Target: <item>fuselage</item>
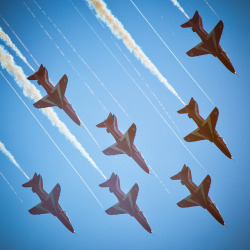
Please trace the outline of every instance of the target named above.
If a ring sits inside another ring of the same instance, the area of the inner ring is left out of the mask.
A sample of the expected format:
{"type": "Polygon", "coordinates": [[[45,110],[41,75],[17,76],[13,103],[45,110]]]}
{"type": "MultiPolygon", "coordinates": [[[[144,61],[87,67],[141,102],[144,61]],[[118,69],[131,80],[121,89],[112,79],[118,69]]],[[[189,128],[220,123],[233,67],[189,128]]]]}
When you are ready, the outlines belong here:
{"type": "Polygon", "coordinates": [[[152,231],[149,225],[147,220],[144,216],[142,212],[137,205],[138,204],[132,205],[130,200],[129,199],[125,199],[126,195],[121,189],[119,179],[115,182],[115,183],[110,185],[109,190],[112,193],[116,196],[122,206],[126,211],[126,212],[137,220],[143,227],[145,229],[150,233],[152,233],[152,231]]]}
{"type": "Polygon", "coordinates": [[[193,110],[191,110],[187,108],[188,112],[188,117],[194,120],[194,121],[197,125],[201,131],[201,132],[209,141],[214,143],[225,155],[231,159],[232,157],[232,156],[230,152],[225,143],[216,130],[215,128],[214,130],[208,129],[209,128],[203,126],[205,120],[200,116],[197,105],[195,105],[195,109],[193,110]]]}
{"type": "Polygon", "coordinates": [[[108,122],[105,121],[106,130],[107,132],[112,134],[112,135],[116,141],[119,147],[124,153],[133,158],[136,162],[145,172],[149,173],[149,170],[147,165],[141,154],[134,144],[131,145],[129,141],[129,138],[126,138],[126,140],[122,140],[124,134],[120,132],[117,126],[108,122]]]}
{"type": "Polygon", "coordinates": [[[190,22],[190,23],[192,27],[192,31],[196,33],[199,36],[206,47],[206,48],[213,56],[218,57],[219,60],[223,63],[225,67],[235,74],[235,70],[229,58],[226,53],[219,44],[217,45],[216,41],[212,39],[209,35],[203,28],[202,22],[200,18],[198,24],[194,23],[191,19],[190,22]],[[208,39],[211,39],[211,42],[208,42],[208,39]]]}
{"type": "Polygon", "coordinates": [[[224,221],[219,211],[216,207],[216,206],[210,198],[209,196],[206,198],[203,197],[200,193],[196,192],[197,188],[197,184],[193,183],[192,179],[188,176],[187,178],[181,178],[181,183],[187,187],[191,194],[193,198],[197,201],[197,205],[201,206],[202,207],[208,211],[220,224],[224,225],[224,221]]]}
{"type": "MultiPolygon", "coordinates": [[[[64,225],[67,229],[74,233],[74,230],[71,224],[69,219],[66,214],[61,207],[58,202],[56,203],[51,200],[53,199],[47,199],[48,197],[48,193],[43,189],[41,185],[37,184],[32,187],[32,191],[37,194],[41,201],[44,208],[48,210],[48,212],[52,214],[58,218],[64,225]]],[[[41,178],[39,175],[38,178],[41,178]]],[[[40,179],[39,181],[41,181],[40,179]]]]}

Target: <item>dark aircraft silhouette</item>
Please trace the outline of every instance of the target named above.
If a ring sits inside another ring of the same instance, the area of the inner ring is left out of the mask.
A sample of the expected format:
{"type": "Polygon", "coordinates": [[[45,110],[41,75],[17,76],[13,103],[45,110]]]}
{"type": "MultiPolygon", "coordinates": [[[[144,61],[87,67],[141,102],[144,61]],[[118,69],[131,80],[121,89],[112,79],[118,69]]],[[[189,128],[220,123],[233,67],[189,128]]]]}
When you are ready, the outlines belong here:
{"type": "Polygon", "coordinates": [[[232,159],[232,156],[227,146],[216,130],[215,128],[219,114],[219,110],[215,107],[211,114],[207,117],[206,121],[200,116],[197,102],[192,97],[188,105],[186,106],[182,109],[178,111],[177,112],[181,114],[188,113],[188,117],[193,119],[196,124],[197,124],[198,128],[184,138],[185,141],[190,142],[204,140],[208,140],[216,145],[228,158],[232,159]]]}
{"type": "Polygon", "coordinates": [[[36,73],[32,75],[27,78],[29,80],[37,80],[38,84],[43,86],[43,87],[46,91],[48,95],[44,97],[33,105],[37,108],[43,108],[57,106],[61,109],[63,109],[66,113],[77,125],[81,126],[81,123],[76,113],[64,95],[65,95],[66,87],[67,87],[68,79],[66,75],[64,75],[55,87],[49,82],[48,72],[46,68],[41,64],[40,68],[39,69],[36,73]]]}
{"type": "Polygon", "coordinates": [[[99,185],[101,187],[109,187],[109,191],[115,195],[119,201],[119,202],[110,208],[105,211],[107,214],[111,215],[128,214],[135,218],[143,227],[146,230],[150,233],[152,233],[152,231],[149,225],[147,220],[144,216],[142,212],[139,208],[136,203],[137,195],[138,197],[139,187],[136,183],[126,195],[121,189],[120,186],[120,180],[118,176],[113,173],[112,172],[111,178],[105,182],[99,185]]]}
{"type": "Polygon", "coordinates": [[[196,11],[192,19],[191,19],[187,22],[181,25],[182,28],[192,27],[193,32],[196,32],[201,39],[203,41],[200,43],[192,49],[187,52],[187,55],[191,57],[203,55],[207,54],[211,54],[219,59],[225,66],[230,71],[235,74],[236,72],[229,58],[226,53],[219,44],[221,36],[224,26],[223,22],[220,20],[218,24],[215,27],[209,35],[203,28],[203,25],[201,17],[199,15],[198,11],[196,11]]]}
{"type": "Polygon", "coordinates": [[[65,210],[64,212],[58,202],[61,190],[61,188],[59,184],[57,184],[51,192],[52,193],[48,194],[44,191],[43,186],[43,181],[41,175],[38,175],[35,173],[32,179],[26,183],[21,186],[26,187],[32,187],[32,192],[36,193],[39,197],[41,201],[41,203],[40,203],[28,211],[32,214],[35,215],[50,213],[55,216],[63,223],[65,227],[73,233],[75,232],[68,217],[67,216],[65,210]]]}
{"type": "Polygon", "coordinates": [[[216,206],[213,202],[208,195],[211,183],[211,178],[208,174],[201,184],[197,187],[193,182],[190,168],[185,165],[184,165],[182,169],[178,174],[171,177],[172,180],[181,180],[182,185],[185,185],[188,189],[190,191],[191,195],[190,195],[178,203],[176,204],[180,207],[183,208],[196,206],[200,206],[207,210],[220,224],[225,225],[224,221],[219,211],[216,207],[216,206]]]}
{"type": "Polygon", "coordinates": [[[141,154],[135,146],[134,144],[134,140],[136,133],[136,125],[133,123],[126,133],[124,135],[119,131],[116,116],[110,113],[108,117],[105,121],[101,123],[96,125],[97,127],[102,128],[106,127],[107,132],[112,134],[112,135],[116,141],[116,143],[111,146],[103,151],[103,153],[107,155],[111,155],[126,154],[134,159],[139,166],[146,172],[149,173],[149,170],[147,165],[141,154]]]}

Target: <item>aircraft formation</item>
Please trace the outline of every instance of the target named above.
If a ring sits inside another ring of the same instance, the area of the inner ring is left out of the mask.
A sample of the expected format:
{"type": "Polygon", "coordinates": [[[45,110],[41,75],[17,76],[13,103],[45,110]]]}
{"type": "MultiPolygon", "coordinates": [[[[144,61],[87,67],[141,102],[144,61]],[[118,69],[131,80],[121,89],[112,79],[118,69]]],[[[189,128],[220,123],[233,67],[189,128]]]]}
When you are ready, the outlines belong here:
{"type": "MultiPolygon", "coordinates": [[[[192,19],[180,26],[184,28],[191,27],[194,32],[201,38],[202,42],[187,52],[187,55],[193,57],[207,54],[211,54],[219,59],[225,66],[229,70],[235,74],[235,70],[231,62],[226,53],[219,44],[224,25],[222,21],[217,24],[209,35],[203,28],[202,20],[197,10],[192,19]]],[[[216,145],[228,158],[232,159],[231,153],[222,138],[215,129],[219,114],[219,110],[216,106],[205,121],[200,115],[197,102],[192,97],[188,105],[178,111],[179,115],[187,113],[189,118],[193,119],[198,128],[184,138],[185,141],[190,142],[204,140],[208,140],[216,145]]],[[[112,155],[125,154],[132,158],[146,173],[150,173],[148,165],[134,144],[137,127],[134,122],[124,135],[118,128],[118,124],[116,116],[110,112],[107,119],[96,125],[99,128],[106,128],[106,131],[112,135],[116,142],[102,152],[106,155],[112,155]]],[[[44,108],[57,106],[65,112],[77,125],[81,126],[81,122],[73,108],[65,96],[68,81],[68,77],[64,75],[55,87],[50,82],[47,69],[41,64],[37,72],[27,78],[29,80],[37,80],[38,84],[42,86],[48,94],[44,97],[32,105],[37,108],[44,108]]],[[[211,178],[208,174],[198,187],[193,182],[190,168],[184,164],[183,170],[170,178],[173,180],[181,180],[181,183],[187,187],[191,194],[177,204],[180,208],[200,206],[207,210],[221,225],[226,225],[218,209],[208,195],[211,183],[211,178]]],[[[115,194],[119,202],[105,211],[108,215],[128,214],[136,219],[147,232],[152,233],[151,227],[136,202],[139,191],[139,187],[136,183],[126,195],[120,188],[120,178],[112,172],[111,178],[98,186],[103,187],[108,187],[110,192],[115,194]]],[[[43,181],[41,176],[35,173],[32,179],[21,186],[26,187],[31,187],[33,192],[37,194],[41,201],[39,204],[29,210],[30,214],[37,215],[50,213],[58,218],[69,231],[75,232],[68,217],[61,207],[58,202],[61,190],[60,184],[56,185],[50,194],[46,193],[43,188],[43,181]]]]}

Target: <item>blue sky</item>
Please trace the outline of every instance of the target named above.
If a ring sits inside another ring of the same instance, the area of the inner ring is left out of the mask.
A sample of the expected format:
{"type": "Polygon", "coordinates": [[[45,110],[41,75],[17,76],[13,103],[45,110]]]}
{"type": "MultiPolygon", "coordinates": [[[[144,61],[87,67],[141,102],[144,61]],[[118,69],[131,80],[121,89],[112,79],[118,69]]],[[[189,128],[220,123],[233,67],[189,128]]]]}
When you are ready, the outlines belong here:
{"type": "MultiPolygon", "coordinates": [[[[108,115],[86,87],[84,81],[88,84],[109,111],[117,116],[119,129],[125,132],[133,122],[137,125],[135,144],[169,190],[169,195],[153,175],[148,175],[130,158],[124,155],[109,157],[103,154],[85,130],[75,124],[58,108],[54,109],[59,116],[109,179],[113,171],[120,176],[122,190],[127,193],[136,181],[140,188],[137,204],[144,213],[154,233],[151,235],[142,228],[137,221],[128,215],[112,216],[107,215],[104,210],[115,204],[118,200],[108,190],[97,186],[105,180],[41,112],[33,107],[33,102],[23,96],[22,91],[5,69],[1,70],[85,180],[103,205],[102,209],[60,153],[1,76],[0,109],[0,139],[30,177],[36,172],[42,175],[44,182],[44,188],[48,193],[59,182],[62,189],[59,203],[67,213],[77,234],[72,234],[52,215],[33,216],[27,211],[40,202],[36,195],[20,186],[27,180],[4,155],[0,153],[0,169],[22,199],[24,204],[19,201],[4,180],[0,178],[1,200],[0,211],[1,227],[0,242],[3,249],[108,249],[249,249],[250,218],[249,181],[249,81],[248,72],[250,54],[249,49],[249,3],[243,0],[237,1],[208,1],[225,24],[220,44],[227,53],[233,64],[238,75],[234,75],[225,68],[222,63],[211,55],[190,58],[185,53],[200,42],[199,37],[189,29],[183,29],[179,26],[188,20],[169,0],[138,0],[134,1],[165,41],[219,109],[220,113],[216,129],[225,140],[235,160],[229,159],[214,145],[206,141],[190,143],[184,142],[206,170],[205,172],[189,154],[130,79],[67,0],[59,1],[38,0],[37,2],[55,23],[126,111],[130,118],[121,110],[37,7],[32,0],[26,0],[27,4],[54,40],[49,39],[36,21],[27,10],[21,1],[0,1],[0,13],[11,26],[38,62],[43,64],[48,70],[51,80],[55,83],[66,73],[69,79],[66,96],[103,150],[114,143],[112,136],[95,125],[103,121],[108,115]],[[191,168],[194,182],[198,185],[210,173],[212,182],[209,194],[218,207],[228,228],[222,226],[206,211],[200,207],[182,209],[175,205],[189,194],[188,190],[177,181],[171,181],[170,177],[180,171],[184,163],[191,168]],[[56,43],[81,75],[83,80],[79,78],[56,48],[56,43]]],[[[108,7],[187,104],[192,96],[198,102],[201,116],[206,118],[212,110],[214,106],[199,89],[164,46],[128,0],[113,1],[105,0],[108,7]]],[[[182,138],[197,128],[195,123],[185,115],[180,115],[175,112],[183,107],[180,101],[128,51],[121,41],[116,39],[107,28],[102,27],[83,1],[78,0],[73,2],[121,63],[142,88],[169,123],[171,123],[142,81],[125,58],[123,53],[129,58],[156,94],[180,130],[177,134],[182,138]],[[121,47],[122,53],[116,46],[114,41],[121,47]]],[[[220,20],[202,0],[180,1],[181,5],[191,18],[197,9],[203,20],[204,29],[209,33],[220,20]]],[[[0,25],[35,69],[38,67],[1,18],[0,25]]],[[[5,47],[14,57],[17,64],[22,67],[27,77],[33,72],[9,48],[5,47]]],[[[36,82],[32,83],[45,95],[45,91],[36,82]]]]}

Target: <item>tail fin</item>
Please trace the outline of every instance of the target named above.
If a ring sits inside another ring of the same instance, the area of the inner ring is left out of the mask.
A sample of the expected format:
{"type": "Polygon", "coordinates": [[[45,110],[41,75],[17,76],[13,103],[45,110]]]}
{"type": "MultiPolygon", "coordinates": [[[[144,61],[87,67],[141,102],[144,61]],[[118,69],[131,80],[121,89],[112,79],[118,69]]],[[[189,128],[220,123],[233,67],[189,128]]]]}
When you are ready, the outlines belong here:
{"type": "Polygon", "coordinates": [[[118,125],[116,116],[114,115],[111,114],[113,113],[109,113],[109,115],[107,119],[101,123],[97,124],[96,126],[100,128],[102,128],[106,127],[105,123],[108,124],[112,125],[117,129],[118,129],[118,125]]]}
{"type": "Polygon", "coordinates": [[[32,75],[27,78],[29,80],[36,80],[42,76],[44,67],[43,66],[42,64],[41,64],[38,71],[36,72],[32,75]]]}
{"type": "Polygon", "coordinates": [[[169,177],[173,180],[182,180],[183,176],[184,178],[186,177],[191,181],[192,181],[192,177],[190,168],[188,167],[184,164],[184,165],[181,171],[177,174],[171,177],[169,177]]]}
{"type": "Polygon", "coordinates": [[[192,27],[192,23],[198,25],[198,23],[200,27],[203,28],[203,25],[201,17],[199,15],[198,11],[196,11],[192,19],[191,19],[187,22],[181,25],[181,27],[185,28],[192,27]]]}
{"type": "Polygon", "coordinates": [[[112,183],[114,185],[117,183],[119,186],[120,188],[120,181],[118,175],[115,175],[113,172],[111,176],[106,182],[105,182],[101,184],[98,185],[101,187],[111,187],[112,183]]]}
{"type": "Polygon", "coordinates": [[[180,114],[190,113],[188,112],[190,111],[195,111],[195,108],[198,113],[199,113],[198,105],[196,101],[195,101],[193,97],[192,97],[188,105],[187,105],[183,108],[178,111],[176,111],[180,114]]]}
{"type": "Polygon", "coordinates": [[[22,186],[25,187],[32,187],[32,189],[38,185],[43,189],[43,182],[42,178],[40,174],[38,176],[37,173],[35,173],[32,179],[28,182],[23,184],[22,186]]]}
{"type": "Polygon", "coordinates": [[[37,177],[37,173],[35,173],[32,179],[29,181],[21,185],[24,187],[31,187],[35,184],[37,177]]]}

